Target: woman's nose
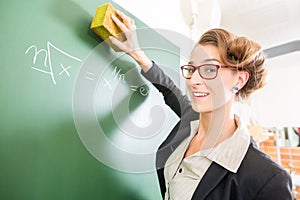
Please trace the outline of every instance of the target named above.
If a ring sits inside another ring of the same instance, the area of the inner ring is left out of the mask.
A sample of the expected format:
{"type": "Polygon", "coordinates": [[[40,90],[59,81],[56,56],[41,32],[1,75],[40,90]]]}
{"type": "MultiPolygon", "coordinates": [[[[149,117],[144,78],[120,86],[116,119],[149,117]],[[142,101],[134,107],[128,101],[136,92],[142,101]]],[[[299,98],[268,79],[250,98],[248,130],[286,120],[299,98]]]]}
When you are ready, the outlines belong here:
{"type": "Polygon", "coordinates": [[[204,80],[200,75],[197,69],[192,75],[191,79],[190,80],[190,81],[192,85],[196,85],[203,84],[204,80]]]}

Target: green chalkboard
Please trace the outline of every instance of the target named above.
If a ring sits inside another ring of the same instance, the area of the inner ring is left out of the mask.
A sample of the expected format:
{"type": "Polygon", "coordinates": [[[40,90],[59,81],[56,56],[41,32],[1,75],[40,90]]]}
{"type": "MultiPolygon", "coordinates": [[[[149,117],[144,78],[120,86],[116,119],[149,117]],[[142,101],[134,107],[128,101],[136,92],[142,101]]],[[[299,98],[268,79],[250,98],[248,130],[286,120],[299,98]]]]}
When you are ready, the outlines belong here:
{"type": "Polygon", "coordinates": [[[20,1],[1,1],[0,6],[1,36],[0,111],[0,200],[17,200],[90,199],[131,199],[161,199],[154,167],[154,158],[155,150],[178,119],[163,103],[162,97],[150,84],[139,75],[139,68],[133,60],[121,53],[116,53],[104,43],[89,28],[92,19],[97,7],[102,4],[110,2],[117,8],[134,18],[140,33],[141,43],[148,55],[159,64],[179,82],[178,68],[179,64],[178,48],[152,29],[112,1],[47,0],[41,1],[36,0],[20,1]]]}

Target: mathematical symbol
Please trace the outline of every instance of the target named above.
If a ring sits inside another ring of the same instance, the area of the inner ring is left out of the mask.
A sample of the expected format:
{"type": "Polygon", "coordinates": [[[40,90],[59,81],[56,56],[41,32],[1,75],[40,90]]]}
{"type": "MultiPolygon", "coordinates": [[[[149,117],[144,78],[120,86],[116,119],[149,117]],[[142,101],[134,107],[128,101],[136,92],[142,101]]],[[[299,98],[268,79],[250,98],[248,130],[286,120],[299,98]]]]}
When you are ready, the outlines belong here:
{"type": "Polygon", "coordinates": [[[138,87],[138,86],[131,85],[130,87],[132,91],[137,91],[138,87]]]}
{"type": "Polygon", "coordinates": [[[95,74],[90,72],[86,72],[86,79],[91,80],[96,80],[94,79],[95,75],[95,74]]]}
{"type": "Polygon", "coordinates": [[[114,79],[117,79],[119,77],[121,70],[120,68],[117,72],[118,67],[117,69],[117,66],[115,66],[114,71],[111,73],[114,75],[114,79]]]}
{"type": "Polygon", "coordinates": [[[110,80],[107,80],[105,77],[104,79],[105,83],[103,87],[104,87],[108,86],[112,91],[112,86],[110,84],[110,80]]]}
{"type": "MultiPolygon", "coordinates": [[[[82,60],[71,55],[67,53],[55,46],[49,41],[47,41],[47,48],[45,49],[38,49],[36,45],[32,45],[26,49],[25,54],[28,54],[31,49],[33,49],[34,53],[32,62],[34,62],[32,64],[36,65],[37,58],[40,54],[44,53],[45,54],[44,61],[43,63],[44,67],[48,68],[48,70],[41,69],[40,67],[32,66],[32,70],[33,69],[42,73],[49,74],[54,85],[56,85],[55,75],[53,71],[52,61],[51,54],[51,50],[53,49],[57,51],[65,56],[75,60],[79,62],[82,62],[82,60]]],[[[66,69],[62,64],[61,66],[63,70],[58,74],[60,75],[63,73],[65,73],[70,77],[68,70],[71,66],[68,66],[66,69]]]]}
{"type": "Polygon", "coordinates": [[[70,77],[70,73],[69,75],[68,69],[72,68],[71,67],[70,65],[67,67],[65,68],[61,63],[60,67],[61,65],[62,71],[58,74],[60,75],[65,72],[66,73],[68,77],[70,77]]]}
{"type": "Polygon", "coordinates": [[[143,86],[139,88],[139,91],[142,96],[147,96],[149,93],[149,91],[146,86],[143,86]]]}
{"type": "Polygon", "coordinates": [[[119,69],[119,71],[117,66],[115,66],[114,71],[113,70],[112,75],[114,75],[114,80],[120,80],[118,81],[122,80],[124,84],[125,82],[126,84],[125,78],[125,74],[121,74],[121,69],[119,69]]]}

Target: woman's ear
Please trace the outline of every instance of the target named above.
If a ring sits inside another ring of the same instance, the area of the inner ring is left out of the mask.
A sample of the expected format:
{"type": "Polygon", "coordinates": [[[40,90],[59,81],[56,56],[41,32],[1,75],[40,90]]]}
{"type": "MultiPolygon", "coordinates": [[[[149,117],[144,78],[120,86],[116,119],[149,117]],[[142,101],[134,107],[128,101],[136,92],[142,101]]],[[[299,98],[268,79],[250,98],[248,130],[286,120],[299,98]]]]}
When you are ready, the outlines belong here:
{"type": "Polygon", "coordinates": [[[238,71],[238,81],[237,86],[239,89],[243,88],[243,87],[247,82],[249,78],[249,73],[246,71],[238,71]]]}

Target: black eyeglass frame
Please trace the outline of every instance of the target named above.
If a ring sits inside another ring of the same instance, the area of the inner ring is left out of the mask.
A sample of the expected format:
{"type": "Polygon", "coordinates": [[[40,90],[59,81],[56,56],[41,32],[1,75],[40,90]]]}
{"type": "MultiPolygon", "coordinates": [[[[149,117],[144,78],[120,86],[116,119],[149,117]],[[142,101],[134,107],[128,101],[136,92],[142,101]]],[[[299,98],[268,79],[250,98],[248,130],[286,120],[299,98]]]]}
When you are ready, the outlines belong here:
{"type": "Polygon", "coordinates": [[[197,69],[198,71],[198,73],[202,79],[209,80],[215,79],[217,77],[219,69],[222,68],[227,68],[237,70],[235,71],[242,70],[236,67],[231,66],[227,66],[215,64],[204,64],[197,66],[195,66],[191,64],[185,64],[187,65],[183,65],[179,68],[181,68],[182,76],[186,79],[191,79],[191,77],[189,78],[185,77],[183,72],[184,68],[184,67],[188,66],[189,67],[193,67],[194,71],[193,74],[197,69]],[[201,73],[200,72],[200,68],[208,65],[211,66],[215,66],[217,70],[216,75],[214,77],[210,78],[203,77],[201,73]]]}

